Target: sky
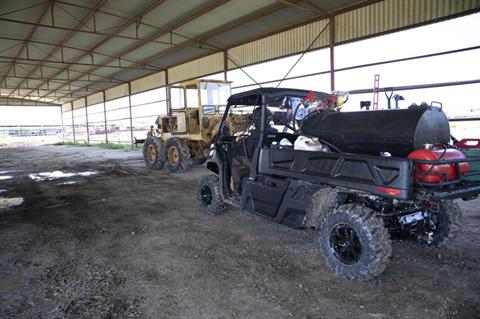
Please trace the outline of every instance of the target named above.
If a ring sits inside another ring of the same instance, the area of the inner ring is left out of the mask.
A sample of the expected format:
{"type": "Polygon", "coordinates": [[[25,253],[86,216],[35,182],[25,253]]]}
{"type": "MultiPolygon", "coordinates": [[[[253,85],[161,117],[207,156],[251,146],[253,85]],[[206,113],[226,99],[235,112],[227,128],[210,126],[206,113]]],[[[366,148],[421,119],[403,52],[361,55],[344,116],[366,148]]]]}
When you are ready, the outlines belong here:
{"type": "MultiPolygon", "coordinates": [[[[335,47],[335,65],[337,69],[354,65],[400,58],[480,45],[480,13],[417,28],[335,47]]],[[[476,50],[431,58],[338,72],[336,74],[336,89],[345,91],[372,88],[375,73],[380,75],[380,87],[396,86],[480,79],[480,49],[476,50]]],[[[480,84],[395,92],[406,99],[399,104],[402,108],[414,103],[437,101],[442,103],[445,111],[451,117],[480,116],[480,84]]],[[[10,107],[0,106],[0,125],[44,125],[61,124],[61,117],[59,107],[10,107]]],[[[298,55],[243,68],[257,81],[268,81],[282,78],[298,58],[298,55]]],[[[306,53],[289,75],[293,76],[329,70],[329,52],[325,49],[306,53]]],[[[330,75],[324,74],[300,79],[284,81],[281,86],[307,89],[330,92],[330,75]]],[[[254,83],[238,69],[227,73],[233,87],[254,83]]],[[[358,111],[360,101],[373,99],[372,93],[363,95],[352,95],[344,110],[349,111],[358,111]]],[[[379,93],[380,108],[386,108],[386,99],[384,93],[379,93]]],[[[255,88],[257,86],[250,86],[233,92],[255,88]]],[[[274,82],[263,86],[275,86],[278,82],[274,82]]],[[[223,78],[223,75],[212,76],[223,78]]]]}

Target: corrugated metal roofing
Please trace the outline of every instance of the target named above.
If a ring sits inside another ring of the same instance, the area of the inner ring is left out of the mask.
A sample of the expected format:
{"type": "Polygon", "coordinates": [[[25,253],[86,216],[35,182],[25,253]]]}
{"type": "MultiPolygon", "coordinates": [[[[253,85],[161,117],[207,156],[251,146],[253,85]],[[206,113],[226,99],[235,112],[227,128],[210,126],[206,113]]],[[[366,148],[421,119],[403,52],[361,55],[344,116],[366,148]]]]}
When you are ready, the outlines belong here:
{"type": "MultiPolygon", "coordinates": [[[[223,52],[227,51],[241,66],[301,52],[327,23],[327,17],[335,16],[335,42],[343,42],[478,9],[480,8],[480,0],[224,0],[42,0],[0,1],[0,96],[14,98],[15,102],[35,100],[61,104],[111,88],[106,95],[111,99],[127,93],[121,83],[135,80],[131,86],[133,91],[138,92],[165,84],[164,70],[168,70],[170,81],[177,81],[223,70],[223,52]]],[[[328,31],[312,48],[329,45],[328,31]]]]}
{"type": "Polygon", "coordinates": [[[211,55],[173,67],[168,70],[168,77],[170,83],[174,83],[189,79],[207,74],[217,73],[222,71],[224,66],[224,56],[222,52],[211,55]]]}
{"type": "Polygon", "coordinates": [[[131,94],[133,94],[157,88],[165,85],[166,83],[165,72],[159,72],[148,76],[135,80],[131,82],[131,94]]]}
{"type": "Polygon", "coordinates": [[[328,20],[322,20],[303,26],[278,34],[267,37],[262,39],[238,46],[228,50],[229,60],[229,68],[234,68],[259,62],[300,52],[306,49],[318,35],[322,33],[316,42],[312,45],[312,49],[328,45],[329,41],[328,20]]]}
{"type": "Polygon", "coordinates": [[[401,1],[395,0],[386,0],[352,11],[346,12],[335,17],[335,37],[336,43],[339,43],[393,30],[399,29],[441,18],[480,8],[480,0],[405,0],[401,1]]]}

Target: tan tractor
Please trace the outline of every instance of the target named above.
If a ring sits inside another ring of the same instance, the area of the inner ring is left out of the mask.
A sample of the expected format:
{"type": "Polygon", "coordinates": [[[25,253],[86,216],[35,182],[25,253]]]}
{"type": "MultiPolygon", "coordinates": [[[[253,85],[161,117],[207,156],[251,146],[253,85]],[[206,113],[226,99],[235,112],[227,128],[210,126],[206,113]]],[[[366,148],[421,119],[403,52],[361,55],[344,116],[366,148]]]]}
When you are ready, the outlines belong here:
{"type": "MultiPolygon", "coordinates": [[[[143,145],[143,156],[147,167],[152,170],[159,170],[165,166],[170,172],[179,172],[185,170],[193,163],[203,163],[208,155],[210,147],[217,133],[223,114],[227,100],[231,93],[231,82],[226,81],[201,79],[170,86],[167,93],[167,115],[160,115],[156,121],[157,127],[152,126],[143,145]]],[[[251,120],[245,115],[229,116],[227,127],[234,132],[247,129],[251,120]]]]}

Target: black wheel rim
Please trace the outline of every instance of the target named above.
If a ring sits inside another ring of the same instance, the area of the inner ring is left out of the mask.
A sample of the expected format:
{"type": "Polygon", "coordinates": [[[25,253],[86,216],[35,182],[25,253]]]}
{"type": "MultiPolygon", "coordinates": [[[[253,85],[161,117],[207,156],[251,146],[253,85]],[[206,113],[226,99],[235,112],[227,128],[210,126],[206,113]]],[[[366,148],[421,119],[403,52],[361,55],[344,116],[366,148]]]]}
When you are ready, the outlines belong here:
{"type": "Polygon", "coordinates": [[[201,191],[200,192],[202,204],[205,206],[209,206],[212,204],[213,196],[211,189],[207,186],[205,185],[201,187],[201,191]]]}
{"type": "Polygon", "coordinates": [[[337,224],[332,227],[330,234],[330,248],[336,258],[342,263],[346,265],[353,265],[359,261],[361,257],[362,250],[362,246],[357,234],[355,230],[347,224],[337,224]]]}

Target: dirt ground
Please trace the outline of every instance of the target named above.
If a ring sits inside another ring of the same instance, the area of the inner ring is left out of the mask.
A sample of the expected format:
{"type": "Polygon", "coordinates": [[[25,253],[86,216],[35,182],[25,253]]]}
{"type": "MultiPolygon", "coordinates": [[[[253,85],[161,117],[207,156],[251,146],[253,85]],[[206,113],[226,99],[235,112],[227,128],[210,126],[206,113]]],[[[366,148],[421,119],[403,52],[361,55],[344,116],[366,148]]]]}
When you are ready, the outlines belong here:
{"type": "Polygon", "coordinates": [[[215,217],[201,216],[195,201],[196,180],[208,172],[200,166],[178,175],[164,171],[146,172],[139,152],[56,146],[17,149],[0,149],[0,197],[23,197],[24,203],[19,206],[0,210],[0,318],[478,318],[480,313],[480,200],[459,203],[464,209],[464,233],[444,247],[432,248],[405,242],[394,243],[392,259],[385,272],[378,278],[368,282],[352,282],[337,278],[325,265],[318,246],[316,232],[291,229],[237,209],[229,209],[225,214],[215,217]],[[38,173],[56,171],[84,174],[64,177],[58,172],[49,176],[38,173]]]}

